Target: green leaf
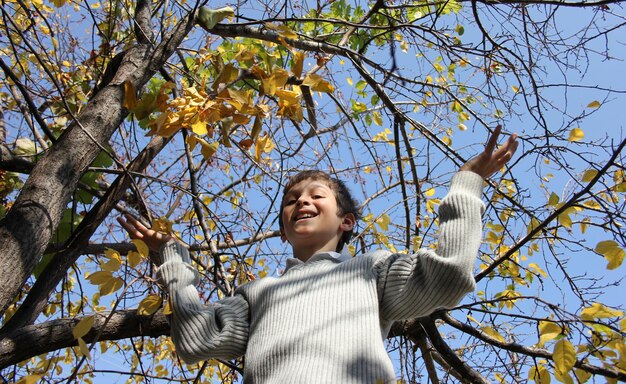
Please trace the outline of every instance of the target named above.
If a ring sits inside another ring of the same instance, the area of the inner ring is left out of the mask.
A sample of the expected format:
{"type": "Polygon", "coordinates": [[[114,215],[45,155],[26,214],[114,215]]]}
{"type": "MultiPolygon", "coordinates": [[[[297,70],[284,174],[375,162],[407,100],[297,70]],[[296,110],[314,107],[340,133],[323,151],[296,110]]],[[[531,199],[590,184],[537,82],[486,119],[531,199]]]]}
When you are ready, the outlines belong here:
{"type": "Polygon", "coordinates": [[[198,14],[197,19],[197,23],[204,28],[208,30],[212,29],[214,26],[226,18],[230,18],[234,17],[234,10],[230,7],[224,7],[217,9],[209,9],[205,7],[201,7],[198,14]]]}

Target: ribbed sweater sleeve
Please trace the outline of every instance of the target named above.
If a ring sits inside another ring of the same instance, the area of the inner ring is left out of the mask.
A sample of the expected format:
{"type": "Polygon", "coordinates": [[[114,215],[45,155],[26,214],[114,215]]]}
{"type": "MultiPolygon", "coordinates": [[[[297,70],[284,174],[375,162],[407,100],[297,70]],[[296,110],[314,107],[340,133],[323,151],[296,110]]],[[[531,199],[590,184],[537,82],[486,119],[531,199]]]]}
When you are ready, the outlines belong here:
{"type": "Polygon", "coordinates": [[[172,308],[171,329],[171,335],[178,354],[185,362],[190,363],[211,358],[233,359],[244,354],[247,346],[249,328],[248,315],[248,303],[240,294],[207,305],[201,302],[196,286],[199,277],[196,269],[192,267],[187,249],[181,244],[175,241],[170,241],[161,248],[161,255],[163,262],[158,271],[159,276],[169,291],[172,308]]]}
{"type": "Polygon", "coordinates": [[[440,230],[437,251],[423,249],[414,254],[388,254],[375,260],[374,269],[377,276],[378,294],[381,307],[381,317],[387,320],[401,320],[424,316],[441,307],[448,308],[455,306],[467,292],[474,290],[473,266],[481,241],[482,226],[481,218],[484,207],[481,198],[484,180],[478,175],[471,172],[459,172],[453,177],[448,194],[442,201],[439,208],[439,226],[440,230]]]}

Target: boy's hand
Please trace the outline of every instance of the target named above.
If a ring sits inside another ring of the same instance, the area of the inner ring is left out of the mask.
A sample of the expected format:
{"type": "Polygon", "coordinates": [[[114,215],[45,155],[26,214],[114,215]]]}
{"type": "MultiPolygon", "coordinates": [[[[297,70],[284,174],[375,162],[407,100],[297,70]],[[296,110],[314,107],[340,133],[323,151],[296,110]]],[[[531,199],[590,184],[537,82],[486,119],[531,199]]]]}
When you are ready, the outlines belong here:
{"type": "Polygon", "coordinates": [[[144,241],[151,251],[158,253],[162,245],[163,245],[173,238],[172,236],[149,229],[140,222],[130,215],[127,214],[123,217],[118,217],[117,219],[120,224],[128,233],[131,238],[144,241]]]}
{"type": "Polygon", "coordinates": [[[463,165],[460,169],[460,171],[470,171],[476,173],[486,179],[487,179],[505,165],[513,156],[518,146],[517,135],[513,134],[510,136],[506,143],[496,150],[496,144],[502,128],[502,126],[498,125],[489,139],[485,148],[484,152],[473,158],[463,165]]]}

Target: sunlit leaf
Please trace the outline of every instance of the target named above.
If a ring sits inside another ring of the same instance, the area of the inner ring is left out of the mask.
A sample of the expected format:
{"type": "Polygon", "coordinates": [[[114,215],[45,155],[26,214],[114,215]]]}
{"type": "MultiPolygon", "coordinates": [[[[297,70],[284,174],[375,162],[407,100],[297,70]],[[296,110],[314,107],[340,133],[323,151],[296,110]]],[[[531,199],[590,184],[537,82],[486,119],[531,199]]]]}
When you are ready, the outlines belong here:
{"type": "Polygon", "coordinates": [[[87,345],[83,339],[82,338],[78,338],[78,344],[81,354],[87,357],[87,359],[91,359],[91,357],[89,349],[87,345]]]}
{"type": "Polygon", "coordinates": [[[257,161],[260,161],[261,157],[261,154],[266,153],[270,153],[276,146],[269,135],[265,134],[257,139],[256,144],[255,153],[254,151],[254,156],[257,161]]]}
{"type": "Polygon", "coordinates": [[[504,337],[496,330],[492,327],[486,326],[480,328],[482,332],[486,334],[492,338],[504,343],[506,341],[504,337]]]}
{"type": "MultiPolygon", "coordinates": [[[[165,217],[160,217],[153,220],[152,225],[152,229],[161,233],[166,234],[171,234],[173,231],[173,223],[165,217]]],[[[143,257],[147,257],[149,250],[147,246],[144,242],[136,238],[137,242],[133,241],[137,249],[143,257]]]]}
{"type": "Polygon", "coordinates": [[[104,251],[105,256],[109,259],[107,262],[102,264],[103,270],[113,272],[118,271],[122,264],[121,255],[117,251],[109,248],[104,251]]]}
{"type": "Polygon", "coordinates": [[[389,216],[385,213],[381,214],[376,220],[376,222],[380,228],[384,231],[388,231],[388,227],[391,220],[389,216]]]}
{"type": "Polygon", "coordinates": [[[230,18],[234,17],[234,10],[230,7],[226,6],[218,9],[210,9],[205,7],[201,7],[198,13],[197,20],[198,24],[204,28],[210,30],[217,24],[226,18],[230,18]]]}
{"type": "Polygon", "coordinates": [[[17,155],[25,156],[32,155],[36,155],[37,151],[35,143],[31,140],[27,138],[18,138],[15,143],[15,148],[13,152],[17,155]]]}
{"type": "Polygon", "coordinates": [[[104,296],[115,292],[121,288],[122,288],[123,284],[123,280],[117,277],[112,277],[99,286],[99,292],[101,296],[104,296]]]}
{"type": "Polygon", "coordinates": [[[153,314],[161,307],[163,300],[160,296],[156,295],[149,295],[141,301],[139,305],[137,310],[137,314],[141,316],[149,316],[153,314]]]}
{"type": "Polygon", "coordinates": [[[618,317],[623,316],[624,313],[622,311],[609,308],[600,303],[593,303],[591,307],[584,308],[581,312],[581,318],[584,320],[593,320],[597,319],[618,317]]]}
{"type": "Polygon", "coordinates": [[[39,383],[43,375],[39,374],[31,374],[33,375],[29,375],[22,377],[18,382],[17,380],[16,384],[35,384],[39,383]]]}
{"type": "Polygon", "coordinates": [[[583,139],[585,135],[583,130],[579,128],[575,128],[571,130],[569,134],[568,141],[572,142],[579,141],[583,139]]]}
{"type": "Polygon", "coordinates": [[[557,369],[555,369],[554,374],[555,378],[559,381],[566,384],[574,384],[574,380],[573,380],[571,375],[570,372],[563,373],[561,372],[557,369]]]}
{"type": "Polygon", "coordinates": [[[583,182],[588,182],[592,181],[595,178],[598,173],[598,171],[594,169],[588,169],[590,170],[586,170],[583,174],[582,179],[583,182]]]}
{"type": "Polygon", "coordinates": [[[589,108],[598,108],[602,105],[601,104],[600,102],[596,100],[597,101],[593,101],[586,106],[589,108]]]}
{"type": "Polygon", "coordinates": [[[556,323],[549,321],[539,321],[539,333],[540,337],[539,342],[539,346],[544,346],[545,342],[553,339],[563,333],[563,328],[556,323]]]}
{"type": "Polygon", "coordinates": [[[90,331],[93,326],[95,317],[93,316],[86,316],[81,319],[72,329],[72,333],[75,339],[76,339],[80,338],[84,336],[90,331]]]}
{"type": "Polygon", "coordinates": [[[554,346],[553,351],[553,360],[555,363],[555,367],[557,371],[564,375],[572,370],[576,362],[576,353],[575,349],[571,343],[567,339],[563,338],[557,342],[554,346]]]}
{"type": "Polygon", "coordinates": [[[191,128],[194,133],[198,135],[204,135],[208,133],[207,127],[207,123],[206,122],[199,119],[198,120],[193,123],[192,122],[191,128]]]}
{"type": "Polygon", "coordinates": [[[619,267],[623,262],[625,255],[625,251],[620,247],[618,243],[612,240],[605,240],[607,241],[602,241],[597,244],[594,250],[598,253],[602,255],[606,258],[608,262],[607,269],[615,269],[619,267]]]}
{"type": "Polygon", "coordinates": [[[111,279],[113,274],[109,271],[98,271],[89,275],[87,278],[92,284],[96,285],[100,285],[105,283],[111,279]]]}
{"type": "Polygon", "coordinates": [[[293,54],[293,64],[291,68],[291,72],[292,72],[294,76],[299,77],[302,75],[303,65],[305,57],[305,56],[304,52],[298,51],[294,51],[293,54]]]}
{"type": "Polygon", "coordinates": [[[574,369],[574,373],[576,377],[580,383],[584,383],[588,381],[592,376],[591,373],[581,369],[574,369]]]}
{"type": "Polygon", "coordinates": [[[127,259],[128,265],[132,268],[134,268],[141,263],[142,259],[141,255],[138,252],[134,251],[129,251],[127,254],[127,259]]]}
{"type": "Polygon", "coordinates": [[[171,296],[167,301],[166,299],[165,305],[163,310],[163,314],[167,316],[167,315],[171,315],[173,314],[171,302],[171,296]]]}
{"type": "Polygon", "coordinates": [[[558,195],[553,192],[552,192],[549,198],[548,203],[551,206],[555,206],[559,203],[560,199],[558,195]]]}
{"type": "Polygon", "coordinates": [[[551,380],[550,374],[547,370],[543,365],[540,364],[530,367],[528,378],[538,384],[550,384],[551,380]]]}
{"type": "Polygon", "coordinates": [[[130,111],[132,111],[137,105],[137,101],[136,92],[135,88],[133,84],[129,79],[124,82],[124,98],[123,107],[130,111]]]}

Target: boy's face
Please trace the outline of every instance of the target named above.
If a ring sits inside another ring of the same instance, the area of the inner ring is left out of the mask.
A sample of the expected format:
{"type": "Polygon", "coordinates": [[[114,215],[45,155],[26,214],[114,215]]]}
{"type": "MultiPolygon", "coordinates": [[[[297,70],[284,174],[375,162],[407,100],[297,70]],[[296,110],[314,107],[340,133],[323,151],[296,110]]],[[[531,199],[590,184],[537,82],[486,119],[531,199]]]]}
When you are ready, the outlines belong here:
{"type": "Polygon", "coordinates": [[[342,217],[338,216],[339,209],[334,192],[325,180],[306,179],[293,186],[283,198],[282,220],[283,224],[283,240],[288,240],[291,244],[296,255],[302,249],[312,250],[316,252],[325,251],[334,251],[343,232],[351,230],[355,223],[354,214],[347,214],[342,217]]]}

